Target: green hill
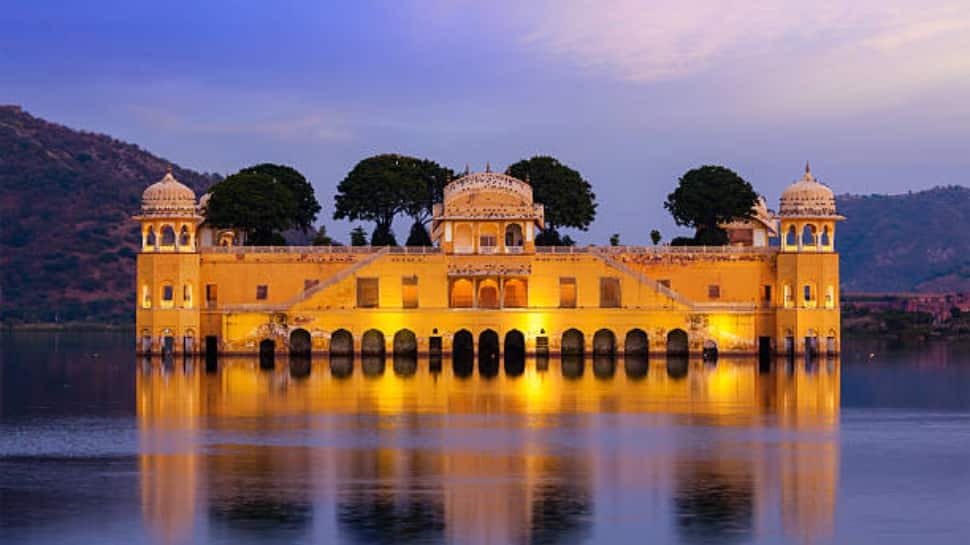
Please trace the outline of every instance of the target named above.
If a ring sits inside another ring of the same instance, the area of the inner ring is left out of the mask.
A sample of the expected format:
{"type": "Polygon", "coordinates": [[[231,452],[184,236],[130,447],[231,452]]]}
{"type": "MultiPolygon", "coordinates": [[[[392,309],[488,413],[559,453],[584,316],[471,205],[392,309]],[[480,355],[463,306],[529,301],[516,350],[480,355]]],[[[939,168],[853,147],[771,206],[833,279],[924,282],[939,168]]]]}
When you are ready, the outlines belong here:
{"type": "MultiPolygon", "coordinates": [[[[162,177],[170,163],[128,143],[103,135],[78,131],[31,116],[16,106],[0,106],[0,281],[0,316],[5,321],[51,322],[66,321],[128,322],[133,321],[134,257],[139,239],[138,225],[129,218],[139,207],[143,188],[162,177]]],[[[172,166],[177,179],[198,191],[212,184],[218,177],[172,166]]]]}
{"type": "Polygon", "coordinates": [[[900,195],[838,196],[837,201],[838,212],[848,218],[837,227],[837,249],[841,255],[842,291],[888,292],[911,291],[935,292],[946,291],[970,291],[970,187],[950,186],[900,195]]]}

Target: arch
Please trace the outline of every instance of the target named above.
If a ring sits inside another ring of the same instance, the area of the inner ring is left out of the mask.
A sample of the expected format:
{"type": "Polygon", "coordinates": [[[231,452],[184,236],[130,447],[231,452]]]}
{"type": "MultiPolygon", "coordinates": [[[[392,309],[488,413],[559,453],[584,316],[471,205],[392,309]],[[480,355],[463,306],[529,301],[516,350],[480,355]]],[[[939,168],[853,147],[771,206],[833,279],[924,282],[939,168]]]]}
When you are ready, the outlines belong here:
{"type": "Polygon", "coordinates": [[[802,246],[817,246],[817,227],[813,224],[805,224],[802,230],[801,240],[802,246]]]}
{"type": "Polygon", "coordinates": [[[826,288],[825,301],[825,308],[834,308],[835,297],[834,294],[834,286],[829,284],[826,288]]]}
{"type": "Polygon", "coordinates": [[[490,278],[479,280],[478,291],[478,308],[499,308],[499,293],[498,284],[496,280],[490,278]]]}
{"type": "Polygon", "coordinates": [[[718,346],[715,340],[711,339],[706,339],[703,344],[703,349],[702,356],[705,361],[716,361],[718,358],[718,346]]]}
{"type": "Polygon", "coordinates": [[[827,226],[823,226],[821,235],[820,242],[823,247],[831,247],[832,243],[829,226],[825,225],[827,226]]]}
{"type": "Polygon", "coordinates": [[[474,337],[470,331],[462,329],[454,334],[452,344],[453,370],[455,375],[461,378],[470,376],[473,370],[474,364],[474,337]]]}
{"type": "Polygon", "coordinates": [[[395,332],[393,339],[393,353],[395,357],[400,356],[408,356],[416,358],[418,353],[417,338],[413,331],[407,329],[403,329],[395,332]]]}
{"type": "Polygon", "coordinates": [[[614,356],[616,351],[615,348],[615,335],[611,330],[603,328],[595,332],[593,339],[593,356],[614,356]]]}
{"type": "Polygon", "coordinates": [[[524,371],[525,363],[525,338],[522,332],[514,329],[506,332],[503,349],[505,371],[506,375],[515,376],[521,375],[524,371]]]}
{"type": "Polygon", "coordinates": [[[151,353],[152,349],[152,337],[149,329],[143,329],[141,333],[141,351],[147,354],[151,353]]]}
{"type": "Polygon", "coordinates": [[[153,226],[149,226],[147,232],[145,242],[145,247],[157,248],[157,238],[153,226]]]}
{"type": "Polygon", "coordinates": [[[523,231],[521,225],[517,223],[508,224],[505,229],[505,245],[507,249],[513,248],[516,249],[521,249],[524,243],[523,231]]]}
{"type": "Polygon", "coordinates": [[[181,247],[190,247],[191,236],[187,226],[183,225],[180,230],[179,235],[178,245],[181,247]]]}
{"type": "Polygon", "coordinates": [[[523,308],[528,306],[527,284],[526,280],[518,278],[510,278],[505,280],[503,291],[503,307],[510,308],[523,308]]]}
{"type": "Polygon", "coordinates": [[[290,356],[305,357],[309,358],[311,354],[311,336],[309,332],[301,328],[297,328],[291,332],[289,340],[289,346],[290,356]]]}
{"type": "Polygon", "coordinates": [[[472,230],[471,226],[467,224],[459,224],[455,226],[454,249],[455,253],[470,253],[474,252],[474,244],[472,230]]]}
{"type": "Polygon", "coordinates": [[[162,295],[160,303],[160,307],[165,308],[171,308],[175,306],[175,286],[170,282],[164,282],[161,287],[161,291],[162,295]]]}
{"type": "Polygon", "coordinates": [[[474,291],[473,283],[470,279],[460,278],[452,281],[451,286],[450,306],[453,308],[471,308],[474,304],[474,291]]]}
{"type": "Polygon", "coordinates": [[[493,224],[480,224],[479,229],[479,253],[493,253],[496,249],[498,245],[498,228],[493,224]]]}
{"type": "Polygon", "coordinates": [[[836,331],[834,329],[830,329],[827,335],[826,340],[826,354],[829,356],[833,356],[838,353],[838,343],[836,331]]]}
{"type": "Polygon", "coordinates": [[[193,353],[195,344],[195,335],[193,329],[190,328],[185,330],[183,337],[183,351],[185,354],[189,354],[193,353]]]}
{"type": "Polygon", "coordinates": [[[687,355],[674,355],[668,357],[666,363],[667,374],[672,379],[677,380],[682,379],[687,376],[689,368],[689,360],[687,355]]]}
{"type": "Polygon", "coordinates": [[[584,353],[584,336],[582,332],[577,329],[573,328],[564,332],[561,339],[561,344],[560,351],[562,355],[576,356],[583,357],[584,353]]]}
{"type": "Polygon", "coordinates": [[[666,351],[668,356],[685,356],[689,353],[688,334],[683,330],[678,328],[670,331],[667,336],[666,351]]]}
{"type": "Polygon", "coordinates": [[[363,373],[366,377],[378,377],[382,375],[385,369],[386,363],[386,359],[385,354],[382,353],[378,355],[361,355],[361,366],[363,373]]]}
{"type": "Polygon", "coordinates": [[[790,225],[787,231],[785,238],[785,246],[790,247],[794,247],[798,245],[797,238],[796,229],[794,225],[790,225]]]}
{"type": "Polygon", "coordinates": [[[817,305],[817,291],[814,283],[810,282],[805,282],[802,287],[802,298],[803,306],[809,308],[815,308],[817,305]]]}
{"type": "Polygon", "coordinates": [[[353,356],[354,351],[352,334],[348,331],[344,329],[340,329],[331,333],[330,344],[330,354],[331,358],[338,356],[353,356]]]}
{"type": "Polygon", "coordinates": [[[162,225],[160,232],[161,237],[160,245],[168,247],[170,246],[174,247],[176,242],[176,234],[174,228],[170,225],[162,225]]]}
{"type": "Polygon", "coordinates": [[[275,350],[275,341],[271,339],[263,339],[259,344],[259,363],[261,368],[270,368],[274,366],[275,350]]]}
{"type": "Polygon", "coordinates": [[[638,357],[647,358],[649,353],[648,337],[646,332],[638,328],[629,331],[626,335],[624,345],[624,356],[628,358],[633,357],[638,357]]]}
{"type": "Polygon", "coordinates": [[[386,352],[385,338],[383,333],[375,329],[371,329],[366,331],[362,337],[361,346],[361,352],[362,356],[378,356],[383,357],[386,352]]]}
{"type": "Polygon", "coordinates": [[[564,377],[568,379],[579,379],[584,375],[585,361],[582,354],[561,354],[560,360],[561,372],[564,377]]]}
{"type": "Polygon", "coordinates": [[[493,377],[498,373],[499,363],[499,338],[497,333],[489,328],[480,333],[479,337],[478,352],[479,373],[483,376],[488,377],[493,377]]]}
{"type": "Polygon", "coordinates": [[[148,309],[146,308],[151,308],[152,304],[152,300],[151,289],[149,285],[145,284],[142,288],[142,307],[148,309]]]}
{"type": "Polygon", "coordinates": [[[393,339],[393,358],[392,365],[394,370],[397,375],[406,376],[411,376],[416,372],[417,368],[418,345],[415,333],[407,329],[402,329],[395,333],[393,339]]]}
{"type": "Polygon", "coordinates": [[[786,308],[791,308],[793,305],[793,296],[791,287],[788,283],[783,286],[783,306],[786,308]]]}
{"type": "Polygon", "coordinates": [[[222,247],[231,247],[235,245],[235,234],[231,231],[224,231],[219,234],[219,240],[218,244],[222,247]]]}
{"type": "Polygon", "coordinates": [[[593,363],[593,372],[595,377],[599,379],[606,379],[611,378],[615,374],[616,360],[612,355],[596,355],[594,352],[593,363]]]}

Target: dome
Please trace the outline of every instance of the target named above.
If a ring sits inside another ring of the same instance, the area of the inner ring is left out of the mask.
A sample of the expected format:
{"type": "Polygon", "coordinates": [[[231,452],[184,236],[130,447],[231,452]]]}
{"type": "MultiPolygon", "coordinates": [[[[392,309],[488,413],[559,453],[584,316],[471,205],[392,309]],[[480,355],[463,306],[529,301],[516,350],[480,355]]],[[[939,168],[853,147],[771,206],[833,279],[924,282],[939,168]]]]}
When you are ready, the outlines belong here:
{"type": "Polygon", "coordinates": [[[779,215],[784,216],[836,216],[836,211],[834,193],[829,187],[819,182],[812,175],[807,164],[804,176],[789,186],[781,195],[779,215]]]}
{"type": "Polygon", "coordinates": [[[142,210],[144,215],[184,215],[195,216],[196,202],[195,193],[188,187],[176,180],[170,170],[160,181],[151,185],[143,192],[142,201],[142,210]]]}
{"type": "Polygon", "coordinates": [[[492,200],[496,204],[532,206],[533,202],[532,187],[527,183],[514,177],[486,170],[485,172],[467,174],[447,184],[444,189],[444,201],[446,205],[456,200],[463,199],[468,199],[482,205],[492,200]]]}

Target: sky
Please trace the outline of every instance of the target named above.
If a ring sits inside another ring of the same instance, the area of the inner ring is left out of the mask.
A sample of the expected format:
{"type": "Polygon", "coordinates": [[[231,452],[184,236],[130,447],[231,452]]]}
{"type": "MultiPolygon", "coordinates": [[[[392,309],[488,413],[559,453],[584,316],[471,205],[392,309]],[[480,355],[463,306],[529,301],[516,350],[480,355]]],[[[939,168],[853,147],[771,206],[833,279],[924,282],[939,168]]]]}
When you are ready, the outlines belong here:
{"type": "MultiPolygon", "coordinates": [[[[528,1],[183,2],[10,0],[0,12],[0,103],[21,105],[32,114],[78,129],[107,133],[190,169],[227,174],[260,161],[290,164],[311,179],[323,208],[320,219],[334,237],[346,241],[352,224],[331,220],[334,188],[359,159],[390,151],[434,160],[453,169],[502,170],[511,163],[538,154],[552,155],[579,171],[592,183],[599,205],[597,218],[587,233],[567,232],[581,243],[605,243],[612,233],[620,233],[622,243],[644,244],[655,227],[668,239],[682,233],[661,205],[681,174],[697,165],[720,164],[738,171],[776,209],[779,195],[811,162],[813,174],[840,194],[898,193],[970,181],[970,2],[877,0],[831,1],[528,1]]],[[[400,240],[405,240],[410,221],[402,217],[393,224],[400,240]]]]}

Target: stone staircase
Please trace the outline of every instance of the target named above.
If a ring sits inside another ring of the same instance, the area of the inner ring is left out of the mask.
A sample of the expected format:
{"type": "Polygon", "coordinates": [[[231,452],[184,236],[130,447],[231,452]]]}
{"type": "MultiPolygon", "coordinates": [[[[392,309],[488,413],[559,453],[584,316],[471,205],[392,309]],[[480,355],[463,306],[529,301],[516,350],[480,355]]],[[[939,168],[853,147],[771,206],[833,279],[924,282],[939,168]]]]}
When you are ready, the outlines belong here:
{"type": "Polygon", "coordinates": [[[389,253],[390,247],[383,247],[364,258],[353,265],[322,281],[315,286],[303,292],[294,298],[285,303],[286,309],[303,302],[327,288],[347,278],[363,268],[369,265],[381,257],[389,253]]]}
{"type": "Polygon", "coordinates": [[[592,249],[592,254],[596,256],[609,266],[625,274],[654,289],[663,295],[691,309],[695,307],[694,303],[682,295],[668,287],[648,277],[642,273],[631,268],[617,260],[607,252],[597,249],[592,249]]]}

